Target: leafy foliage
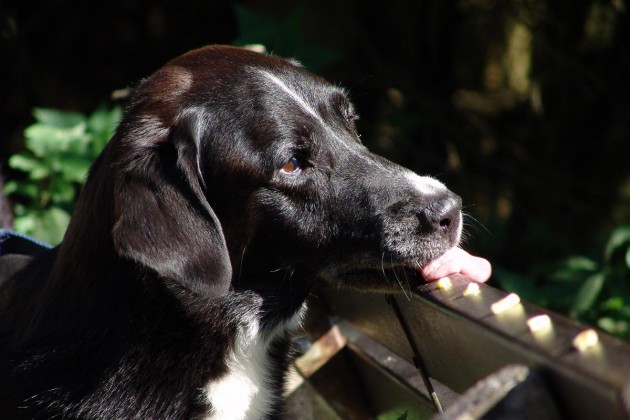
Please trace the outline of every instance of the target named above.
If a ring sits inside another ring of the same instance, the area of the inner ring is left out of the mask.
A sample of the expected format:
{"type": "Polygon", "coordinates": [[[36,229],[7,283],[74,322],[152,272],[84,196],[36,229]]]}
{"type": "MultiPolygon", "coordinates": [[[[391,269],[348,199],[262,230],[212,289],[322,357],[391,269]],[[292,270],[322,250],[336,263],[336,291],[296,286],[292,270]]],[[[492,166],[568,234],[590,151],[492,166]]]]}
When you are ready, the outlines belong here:
{"type": "Polygon", "coordinates": [[[59,243],[69,222],[79,190],[93,161],[109,140],[122,114],[120,107],[109,109],[102,107],[88,116],[74,112],[40,108],[34,110],[35,122],[24,130],[26,152],[13,155],[8,162],[11,168],[26,173],[23,178],[8,181],[5,185],[5,193],[11,196],[15,203],[13,209],[15,214],[14,227],[16,231],[31,235],[48,242],[59,243]]]}
{"type": "Polygon", "coordinates": [[[407,420],[408,416],[407,412],[404,412],[403,414],[399,416],[397,420],[407,420]]]}
{"type": "Polygon", "coordinates": [[[630,225],[625,225],[615,229],[611,234],[599,260],[578,256],[574,256],[553,264],[536,268],[533,277],[540,281],[535,282],[525,276],[499,269],[495,271],[495,277],[504,289],[518,292],[523,297],[540,305],[565,313],[580,321],[595,325],[607,332],[630,339],[630,225]]]}
{"type": "Polygon", "coordinates": [[[401,408],[396,408],[394,409],[378,415],[376,418],[378,420],[407,420],[409,417],[409,411],[405,411],[401,413],[401,408]]]}

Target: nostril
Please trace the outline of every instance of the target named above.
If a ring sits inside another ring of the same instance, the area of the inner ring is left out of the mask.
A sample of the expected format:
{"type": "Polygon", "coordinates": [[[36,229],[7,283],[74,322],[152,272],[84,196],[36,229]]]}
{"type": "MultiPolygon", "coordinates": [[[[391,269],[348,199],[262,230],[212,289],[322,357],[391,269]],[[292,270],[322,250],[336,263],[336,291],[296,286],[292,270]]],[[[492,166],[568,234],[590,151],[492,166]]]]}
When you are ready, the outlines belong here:
{"type": "Polygon", "coordinates": [[[445,198],[437,200],[431,203],[418,213],[420,224],[433,231],[442,231],[447,232],[458,228],[457,227],[461,206],[461,201],[459,197],[455,195],[450,195],[445,198]]]}

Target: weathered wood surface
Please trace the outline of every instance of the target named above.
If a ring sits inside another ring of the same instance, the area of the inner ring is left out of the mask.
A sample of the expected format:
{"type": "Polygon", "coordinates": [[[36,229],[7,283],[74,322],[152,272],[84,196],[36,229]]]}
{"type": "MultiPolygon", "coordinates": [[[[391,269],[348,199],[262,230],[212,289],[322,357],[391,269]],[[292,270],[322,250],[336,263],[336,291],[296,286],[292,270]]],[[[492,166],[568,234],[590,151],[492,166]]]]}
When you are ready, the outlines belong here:
{"type": "Polygon", "coordinates": [[[463,292],[469,283],[468,279],[456,275],[450,288],[440,289],[435,282],[416,288],[409,298],[401,294],[394,297],[403,320],[399,319],[385,295],[336,290],[326,295],[326,299],[333,313],[349,322],[359,330],[382,344],[407,361],[414,363],[414,346],[422,358],[429,375],[458,393],[462,393],[483,378],[510,364],[518,364],[530,367],[538,373],[548,388],[562,416],[573,419],[621,419],[630,417],[627,404],[630,386],[630,345],[606,334],[599,332],[599,344],[580,352],[571,345],[575,337],[588,327],[525,302],[501,314],[495,315],[490,308],[493,303],[504,297],[505,293],[481,284],[479,294],[464,296],[463,292]],[[526,322],[530,317],[546,313],[551,317],[552,329],[536,335],[529,330],[526,322]],[[399,321],[408,324],[411,335],[409,342],[399,321]]]}
{"type": "Polygon", "coordinates": [[[520,365],[509,365],[481,380],[459,397],[455,404],[450,405],[444,412],[434,416],[432,420],[471,419],[547,420],[557,420],[561,418],[552,397],[543,381],[528,367],[520,365]]]}

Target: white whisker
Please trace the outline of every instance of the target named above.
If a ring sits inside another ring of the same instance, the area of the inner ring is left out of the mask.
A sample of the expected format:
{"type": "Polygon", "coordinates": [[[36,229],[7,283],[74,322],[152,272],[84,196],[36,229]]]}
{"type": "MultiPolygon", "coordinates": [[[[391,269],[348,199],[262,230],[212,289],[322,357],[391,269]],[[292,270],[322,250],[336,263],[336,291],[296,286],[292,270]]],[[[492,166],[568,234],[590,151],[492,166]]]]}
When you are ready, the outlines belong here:
{"type": "Polygon", "coordinates": [[[389,280],[386,273],[384,266],[384,258],[385,252],[383,252],[382,255],[381,262],[381,266],[382,272],[387,283],[389,280]]]}
{"type": "Polygon", "coordinates": [[[240,262],[239,269],[239,276],[238,274],[239,283],[240,283],[242,272],[244,258],[247,246],[245,245],[243,248],[243,250],[240,262]]]}
{"type": "MultiPolygon", "coordinates": [[[[396,272],[395,269],[392,269],[392,271],[404,295],[407,299],[409,301],[411,300],[410,296],[407,295],[407,293],[396,272]]],[[[393,267],[393,264],[392,257],[390,254],[390,267],[393,267]]]]}

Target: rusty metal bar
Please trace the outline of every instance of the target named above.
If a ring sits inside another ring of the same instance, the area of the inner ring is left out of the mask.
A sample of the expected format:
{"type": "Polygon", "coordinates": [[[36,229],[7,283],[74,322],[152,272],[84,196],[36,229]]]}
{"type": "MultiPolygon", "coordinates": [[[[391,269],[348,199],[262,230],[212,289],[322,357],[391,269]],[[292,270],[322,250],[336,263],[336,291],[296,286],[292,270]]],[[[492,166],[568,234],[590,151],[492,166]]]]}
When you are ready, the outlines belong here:
{"type": "Polygon", "coordinates": [[[391,295],[388,300],[393,309],[406,337],[414,356],[413,359],[414,364],[421,376],[426,389],[437,412],[442,413],[443,409],[438,396],[432,384],[429,373],[424,362],[420,352],[415,344],[411,330],[406,321],[402,313],[396,300],[391,295]]]}

